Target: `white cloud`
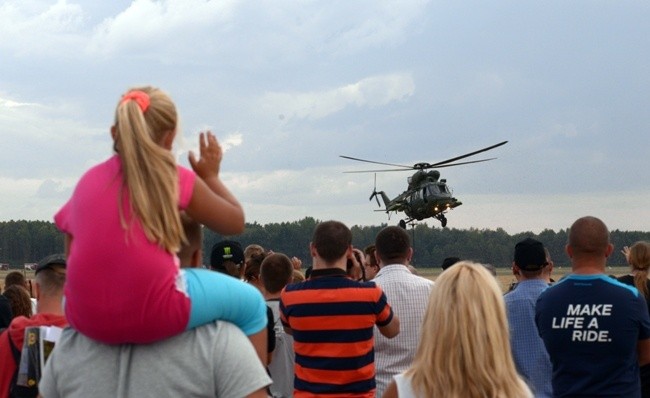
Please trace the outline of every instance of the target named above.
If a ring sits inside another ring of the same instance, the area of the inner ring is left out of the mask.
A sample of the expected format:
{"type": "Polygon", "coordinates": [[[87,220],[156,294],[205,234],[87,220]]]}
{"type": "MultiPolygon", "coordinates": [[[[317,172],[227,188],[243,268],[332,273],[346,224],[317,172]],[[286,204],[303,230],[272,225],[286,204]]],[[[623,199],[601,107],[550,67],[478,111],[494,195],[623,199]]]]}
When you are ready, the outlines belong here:
{"type": "Polygon", "coordinates": [[[33,103],[19,102],[7,99],[1,98],[0,99],[0,111],[1,113],[1,108],[5,108],[7,109],[24,107],[35,106],[39,106],[39,104],[33,103]]]}
{"type": "Polygon", "coordinates": [[[299,203],[321,204],[324,200],[323,196],[327,197],[341,191],[341,186],[331,179],[324,177],[325,173],[321,170],[308,169],[303,171],[293,170],[278,170],[262,173],[258,172],[244,173],[228,173],[224,177],[235,192],[239,192],[244,200],[253,202],[280,205],[295,205],[299,203]]]}
{"type": "Polygon", "coordinates": [[[128,52],[141,51],[145,54],[154,54],[159,51],[169,54],[173,50],[195,51],[200,50],[205,51],[207,43],[212,43],[227,29],[234,10],[239,1],[235,0],[170,0],[164,1],[134,0],[128,8],[114,17],[108,18],[95,28],[89,47],[91,53],[109,55],[119,52],[128,52]]]}
{"type": "Polygon", "coordinates": [[[558,194],[551,193],[536,195],[521,194],[501,195],[466,195],[462,198],[463,204],[448,215],[449,227],[460,228],[476,227],[493,229],[501,227],[510,233],[529,231],[537,233],[545,229],[559,230],[568,228],[579,217],[590,215],[600,218],[612,229],[648,231],[647,221],[650,216],[650,209],[647,205],[647,193],[635,191],[621,192],[598,192],[558,194]]]}
{"type": "MultiPolygon", "coordinates": [[[[363,167],[337,158],[338,154],[405,164],[442,159],[508,138],[509,145],[484,155],[500,159],[480,165],[445,169],[441,172],[465,204],[450,216],[450,226],[525,228],[526,223],[564,228],[570,209],[612,192],[589,212],[616,215],[616,219],[634,226],[648,218],[639,203],[647,204],[648,189],[644,184],[648,161],[644,151],[648,128],[648,54],[639,38],[649,37],[644,4],[631,2],[615,7],[595,3],[586,19],[582,9],[567,2],[543,6],[439,2],[420,0],[360,0],[356,1],[228,0],[0,0],[0,176],[3,188],[1,208],[3,218],[30,218],[37,212],[53,213],[45,197],[65,192],[85,169],[111,155],[109,127],[120,90],[138,83],[153,84],[171,92],[191,137],[176,146],[197,148],[196,132],[209,125],[228,152],[222,168],[252,221],[282,220],[310,215],[380,223],[387,219],[369,200],[373,175],[342,175],[332,164],[349,171],[363,167]],[[559,18],[572,23],[551,25],[546,22],[559,18]]],[[[377,185],[392,198],[404,190],[408,174],[378,175],[377,185]]]]}
{"type": "Polygon", "coordinates": [[[56,55],[60,56],[79,47],[84,40],[78,33],[83,26],[84,14],[80,5],[69,3],[65,0],[58,0],[54,5],[50,2],[38,1],[8,0],[0,4],[0,48],[6,48],[20,56],[35,56],[39,58],[48,55],[56,55]]]}
{"type": "Polygon", "coordinates": [[[373,108],[386,105],[395,101],[401,101],[413,95],[415,88],[415,84],[411,75],[406,73],[396,74],[369,77],[348,85],[318,92],[271,92],[266,94],[259,100],[261,108],[271,115],[282,115],[282,117],[295,117],[301,119],[320,119],[340,111],[348,106],[365,107],[373,108]]]}
{"type": "MultiPolygon", "coordinates": [[[[192,134],[191,137],[187,137],[178,134],[172,150],[178,162],[186,167],[190,167],[186,161],[186,157],[190,151],[194,153],[194,155],[198,157],[200,153],[198,141],[199,133],[197,132],[196,134],[192,134]]],[[[221,147],[224,154],[228,153],[232,149],[240,146],[244,143],[243,134],[239,131],[216,137],[221,147]]],[[[199,131],[209,131],[213,129],[208,127],[199,128],[199,131]]]]}
{"type": "Polygon", "coordinates": [[[3,155],[0,159],[0,168],[3,177],[31,177],[42,178],[48,176],[62,178],[71,175],[79,175],[81,171],[80,167],[87,166],[110,153],[110,141],[108,132],[90,126],[79,120],[80,108],[73,103],[44,104],[6,98],[0,98],[0,123],[2,127],[2,143],[3,155]]]}
{"type": "Polygon", "coordinates": [[[220,144],[224,153],[228,152],[231,148],[236,147],[242,145],[243,141],[243,135],[238,132],[237,133],[233,133],[225,136],[220,142],[220,144]]]}
{"type": "Polygon", "coordinates": [[[53,180],[29,179],[0,177],[0,184],[3,188],[2,206],[0,206],[0,221],[21,219],[32,220],[44,220],[51,221],[54,214],[65,202],[71,193],[73,185],[76,181],[68,180],[53,180]]]}
{"type": "Polygon", "coordinates": [[[70,194],[71,186],[66,184],[61,181],[57,181],[50,179],[46,179],[41,183],[36,192],[34,196],[45,199],[53,198],[64,199],[70,194]]]}
{"type": "Polygon", "coordinates": [[[321,23],[316,25],[322,33],[321,42],[314,45],[322,46],[329,52],[349,53],[369,48],[377,48],[387,44],[394,45],[401,43],[413,27],[413,22],[422,17],[424,9],[431,1],[428,0],[397,1],[389,0],[375,1],[350,2],[338,4],[342,7],[336,7],[338,15],[333,15],[332,8],[326,3],[321,3],[321,14],[330,18],[319,18],[321,23]]]}
{"type": "Polygon", "coordinates": [[[52,56],[82,58],[86,56],[95,57],[95,61],[116,58],[122,55],[161,60],[166,63],[212,64],[211,55],[218,55],[224,63],[232,62],[246,55],[246,62],[240,65],[267,63],[271,60],[302,60],[310,54],[336,54],[344,56],[371,48],[398,45],[406,40],[414,22],[421,18],[429,0],[414,0],[397,2],[390,0],[381,0],[340,3],[334,8],[329,2],[300,2],[276,0],[251,3],[239,0],[135,0],[119,11],[119,4],[112,7],[83,2],[73,3],[67,0],[59,0],[54,3],[36,0],[6,0],[0,6],[0,48],[6,48],[18,55],[39,57],[52,56]],[[98,10],[115,13],[101,16],[93,14],[98,10]]]}

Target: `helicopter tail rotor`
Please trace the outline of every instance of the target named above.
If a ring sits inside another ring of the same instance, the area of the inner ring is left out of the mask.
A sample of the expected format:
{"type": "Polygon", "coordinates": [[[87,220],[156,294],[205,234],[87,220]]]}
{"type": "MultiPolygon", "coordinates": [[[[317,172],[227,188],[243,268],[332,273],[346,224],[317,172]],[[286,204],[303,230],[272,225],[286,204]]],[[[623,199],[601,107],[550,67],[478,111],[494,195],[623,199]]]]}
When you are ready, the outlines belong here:
{"type": "Polygon", "coordinates": [[[379,207],[381,207],[378,196],[379,194],[376,190],[376,174],[375,172],[374,180],[374,184],[373,191],[369,198],[370,202],[373,198],[375,198],[379,207]]]}
{"type": "Polygon", "coordinates": [[[381,205],[378,198],[379,193],[375,190],[374,189],[370,197],[369,196],[369,200],[373,200],[371,199],[375,198],[377,203],[380,208],[381,206],[381,205]]]}

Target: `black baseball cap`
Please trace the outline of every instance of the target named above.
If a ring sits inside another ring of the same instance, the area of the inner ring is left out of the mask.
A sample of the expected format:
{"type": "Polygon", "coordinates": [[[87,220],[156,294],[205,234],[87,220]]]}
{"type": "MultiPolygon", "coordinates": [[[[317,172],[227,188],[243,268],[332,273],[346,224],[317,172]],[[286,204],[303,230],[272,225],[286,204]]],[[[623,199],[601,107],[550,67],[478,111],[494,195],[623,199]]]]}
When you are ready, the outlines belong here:
{"type": "Polygon", "coordinates": [[[514,259],[515,264],[521,269],[527,271],[537,271],[548,265],[546,258],[546,253],[542,243],[532,238],[526,238],[516,244],[515,248],[514,259]]]}
{"type": "Polygon", "coordinates": [[[210,258],[210,267],[216,269],[222,269],[225,261],[232,261],[233,263],[238,265],[244,262],[244,253],[240,244],[236,241],[224,240],[213,245],[210,258]]]}

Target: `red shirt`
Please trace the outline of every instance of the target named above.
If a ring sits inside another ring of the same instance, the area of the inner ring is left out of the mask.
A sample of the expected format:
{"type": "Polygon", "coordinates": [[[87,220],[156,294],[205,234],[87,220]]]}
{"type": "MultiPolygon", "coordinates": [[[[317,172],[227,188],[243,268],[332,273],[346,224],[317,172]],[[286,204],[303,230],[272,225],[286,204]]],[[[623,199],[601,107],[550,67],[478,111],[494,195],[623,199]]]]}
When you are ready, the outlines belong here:
{"type": "Polygon", "coordinates": [[[8,339],[11,338],[15,346],[21,351],[24,339],[24,332],[26,328],[36,326],[53,326],[64,327],[68,324],[64,315],[45,314],[37,314],[30,318],[22,316],[14,318],[7,329],[0,336],[0,398],[8,398],[10,383],[16,369],[16,365],[8,339]]]}

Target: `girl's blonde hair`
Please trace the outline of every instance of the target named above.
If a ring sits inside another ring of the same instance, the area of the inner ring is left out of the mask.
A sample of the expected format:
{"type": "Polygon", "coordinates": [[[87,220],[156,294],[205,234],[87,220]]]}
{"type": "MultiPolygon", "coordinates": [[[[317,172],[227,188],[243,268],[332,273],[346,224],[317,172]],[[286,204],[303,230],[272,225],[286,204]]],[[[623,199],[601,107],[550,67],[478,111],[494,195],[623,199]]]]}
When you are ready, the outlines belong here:
{"type": "Polygon", "coordinates": [[[648,272],[650,265],[650,242],[640,241],[632,245],[628,257],[628,261],[634,271],[634,285],[645,298],[648,298],[650,294],[647,284],[648,272]]]}
{"type": "Polygon", "coordinates": [[[123,98],[117,106],[115,120],[115,149],[120,157],[124,184],[128,197],[130,220],[125,219],[123,205],[124,190],[120,195],[119,206],[122,225],[127,230],[133,221],[133,214],[139,220],[148,239],[159,244],[163,248],[172,253],[176,253],[185,239],[178,208],[178,179],[175,159],[170,151],[162,146],[167,134],[174,134],[177,124],[177,114],[175,106],[167,94],[156,88],[148,87],[132,88],[127,94],[140,91],[148,96],[148,107],[135,100],[123,98]]]}
{"type": "Polygon", "coordinates": [[[434,285],[423,322],[420,343],[413,363],[405,374],[410,377],[414,391],[420,397],[445,397],[480,398],[491,397],[517,398],[533,396],[527,386],[517,373],[511,353],[508,325],[502,293],[494,277],[480,264],[465,261],[461,261],[443,272],[434,285]]]}

